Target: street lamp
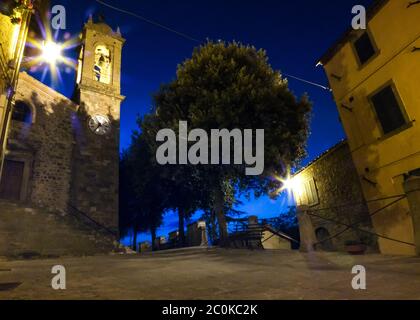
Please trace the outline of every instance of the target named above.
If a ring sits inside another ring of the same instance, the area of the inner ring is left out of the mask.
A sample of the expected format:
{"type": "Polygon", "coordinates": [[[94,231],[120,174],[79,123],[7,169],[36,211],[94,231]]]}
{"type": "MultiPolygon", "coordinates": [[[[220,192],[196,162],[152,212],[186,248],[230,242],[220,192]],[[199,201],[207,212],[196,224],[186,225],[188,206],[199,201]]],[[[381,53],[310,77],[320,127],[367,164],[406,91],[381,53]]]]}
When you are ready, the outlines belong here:
{"type": "Polygon", "coordinates": [[[294,187],[294,179],[291,177],[287,177],[286,179],[282,180],[283,185],[283,189],[286,190],[288,190],[293,191],[294,187]]]}
{"type": "Polygon", "coordinates": [[[278,194],[282,193],[283,192],[287,190],[288,194],[292,194],[299,193],[301,185],[299,177],[293,176],[289,173],[291,172],[289,170],[287,174],[284,178],[280,177],[276,177],[276,180],[280,182],[282,186],[277,190],[278,194]]]}
{"type": "Polygon", "coordinates": [[[41,58],[43,61],[49,63],[50,65],[54,65],[59,61],[63,59],[62,54],[62,46],[59,44],[52,41],[44,41],[41,48],[42,51],[41,58]]]}

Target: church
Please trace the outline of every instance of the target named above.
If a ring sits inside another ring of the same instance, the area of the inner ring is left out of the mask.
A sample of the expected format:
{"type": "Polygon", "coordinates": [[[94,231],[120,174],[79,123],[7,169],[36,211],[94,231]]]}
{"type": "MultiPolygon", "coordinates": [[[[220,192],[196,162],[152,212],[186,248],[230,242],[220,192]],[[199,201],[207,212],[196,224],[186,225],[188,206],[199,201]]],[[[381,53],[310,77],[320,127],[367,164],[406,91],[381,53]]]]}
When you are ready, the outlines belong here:
{"type": "Polygon", "coordinates": [[[0,187],[0,210],[4,217],[0,231],[0,255],[18,255],[23,252],[34,251],[39,255],[58,254],[78,254],[95,253],[97,244],[101,243],[95,235],[106,234],[115,241],[118,237],[119,134],[120,110],[125,97],[121,95],[121,53],[125,41],[119,30],[115,31],[103,21],[95,21],[90,17],[81,34],[74,96],[70,99],[62,95],[24,72],[19,77],[6,147],[5,159],[0,187]],[[56,230],[62,230],[55,242],[47,236],[56,230]],[[84,243],[83,239],[92,240],[90,244],[84,243]],[[66,234],[75,239],[72,244],[66,234]]]}

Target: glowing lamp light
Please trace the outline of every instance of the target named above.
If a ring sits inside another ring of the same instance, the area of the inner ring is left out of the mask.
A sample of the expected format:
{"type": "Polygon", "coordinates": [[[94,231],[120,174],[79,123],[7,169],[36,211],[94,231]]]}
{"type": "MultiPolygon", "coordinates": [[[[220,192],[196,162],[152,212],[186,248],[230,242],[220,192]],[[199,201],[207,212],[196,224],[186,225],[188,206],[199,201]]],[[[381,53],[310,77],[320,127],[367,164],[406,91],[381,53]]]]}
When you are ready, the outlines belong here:
{"type": "Polygon", "coordinates": [[[290,177],[288,177],[288,178],[282,181],[283,185],[283,189],[291,191],[293,191],[293,190],[295,186],[294,179],[290,177]]]}
{"type": "Polygon", "coordinates": [[[42,54],[41,56],[42,60],[50,64],[54,64],[58,61],[62,59],[62,46],[56,43],[51,41],[48,41],[43,43],[42,48],[42,54]]]}
{"type": "Polygon", "coordinates": [[[63,42],[58,42],[59,32],[52,33],[50,26],[49,21],[45,21],[45,24],[39,20],[39,25],[43,39],[39,39],[38,35],[29,36],[26,43],[29,48],[33,48],[38,53],[36,56],[32,55],[28,56],[25,60],[25,68],[32,72],[42,71],[42,75],[40,79],[43,83],[48,72],[51,76],[51,86],[57,85],[57,83],[62,81],[61,71],[70,72],[76,69],[77,61],[70,57],[66,57],[65,51],[75,48],[80,45],[79,37],[71,37],[70,33],[65,33],[63,37],[63,42]]]}
{"type": "Polygon", "coordinates": [[[284,178],[278,177],[275,178],[283,185],[277,190],[279,194],[285,191],[287,191],[289,195],[300,192],[300,185],[299,178],[297,177],[293,177],[289,172],[284,178]]]}

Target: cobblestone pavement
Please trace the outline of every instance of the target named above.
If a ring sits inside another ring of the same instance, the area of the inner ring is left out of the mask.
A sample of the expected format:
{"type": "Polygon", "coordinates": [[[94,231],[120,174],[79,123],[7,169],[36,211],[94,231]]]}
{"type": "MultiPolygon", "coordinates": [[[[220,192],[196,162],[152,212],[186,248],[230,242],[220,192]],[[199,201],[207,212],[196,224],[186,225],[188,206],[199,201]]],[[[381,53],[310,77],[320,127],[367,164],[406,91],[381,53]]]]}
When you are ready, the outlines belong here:
{"type": "Polygon", "coordinates": [[[16,261],[0,260],[0,299],[211,299],[389,299],[413,299],[420,300],[420,257],[394,257],[377,255],[355,256],[333,253],[315,253],[307,254],[289,251],[255,251],[212,249],[202,250],[195,249],[142,255],[104,256],[16,261]],[[66,267],[67,289],[63,291],[54,291],[51,286],[51,270],[54,265],[62,265],[66,267]],[[354,265],[363,265],[367,271],[367,291],[356,291],[352,289],[351,283],[353,276],[351,271],[354,265]]]}

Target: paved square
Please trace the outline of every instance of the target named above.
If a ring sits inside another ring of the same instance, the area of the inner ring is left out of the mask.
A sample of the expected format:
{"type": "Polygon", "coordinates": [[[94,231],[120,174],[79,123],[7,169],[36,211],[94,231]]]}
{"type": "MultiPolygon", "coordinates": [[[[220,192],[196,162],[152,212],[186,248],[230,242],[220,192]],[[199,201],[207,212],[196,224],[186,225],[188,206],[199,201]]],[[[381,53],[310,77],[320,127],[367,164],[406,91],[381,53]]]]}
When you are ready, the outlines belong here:
{"type": "Polygon", "coordinates": [[[408,299],[420,299],[420,257],[390,257],[378,255],[356,256],[334,253],[317,253],[305,254],[289,251],[256,251],[213,249],[191,249],[142,255],[120,256],[106,256],[19,261],[0,260],[0,283],[8,284],[22,283],[17,287],[12,286],[0,291],[0,299],[408,299]],[[63,291],[56,291],[51,288],[51,270],[54,265],[62,265],[66,267],[67,281],[67,289],[63,291]],[[351,271],[354,265],[363,265],[367,270],[367,291],[354,291],[351,286],[352,276],[351,271]]]}

